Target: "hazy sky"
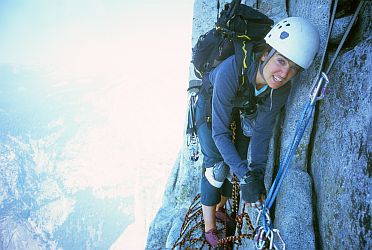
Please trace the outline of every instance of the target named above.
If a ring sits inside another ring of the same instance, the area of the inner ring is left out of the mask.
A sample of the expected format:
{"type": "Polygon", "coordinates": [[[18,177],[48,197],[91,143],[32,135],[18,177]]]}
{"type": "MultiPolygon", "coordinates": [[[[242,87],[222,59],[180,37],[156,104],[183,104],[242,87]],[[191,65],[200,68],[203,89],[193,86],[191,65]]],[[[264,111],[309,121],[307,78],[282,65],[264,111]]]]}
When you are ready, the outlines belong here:
{"type": "Polygon", "coordinates": [[[136,121],[125,122],[127,126],[139,122],[142,127],[135,126],[127,129],[143,130],[139,139],[145,140],[142,147],[149,147],[152,135],[166,145],[172,145],[182,134],[187,98],[188,67],[191,56],[191,37],[193,0],[145,0],[139,1],[105,0],[3,0],[0,3],[0,64],[23,65],[42,68],[52,66],[58,81],[83,78],[105,79],[102,84],[121,85],[120,89],[125,92],[121,96],[122,101],[115,104],[123,106],[121,112],[128,114],[127,117],[137,116],[136,121]]]}
{"type": "Polygon", "coordinates": [[[155,182],[158,195],[151,201],[153,206],[160,202],[163,191],[160,190],[170,173],[171,168],[181,147],[186,110],[189,62],[191,58],[191,36],[193,0],[145,0],[141,1],[115,0],[0,0],[0,65],[26,66],[27,68],[48,69],[52,68],[55,80],[50,83],[62,82],[64,84],[88,84],[93,81],[100,81],[102,85],[111,87],[97,99],[92,98],[99,110],[107,112],[107,127],[94,130],[82,145],[79,162],[85,159],[86,163],[79,173],[80,177],[92,187],[102,186],[106,183],[112,185],[116,182],[131,177],[127,172],[138,169],[150,175],[149,181],[155,182]],[[153,177],[147,168],[163,176],[153,177]],[[118,141],[130,147],[117,147],[118,141]],[[131,161],[122,166],[123,159],[131,161]]]}
{"type": "Polygon", "coordinates": [[[123,155],[137,163],[139,158],[149,161],[158,161],[163,157],[174,158],[181,147],[187,102],[188,69],[191,56],[191,37],[193,0],[146,0],[142,1],[102,0],[1,0],[0,5],[0,64],[21,65],[41,69],[51,67],[56,81],[66,84],[79,82],[85,84],[98,79],[105,86],[110,86],[110,90],[102,95],[95,105],[107,113],[110,124],[109,130],[116,138],[123,138],[122,142],[131,145],[123,155]]]}
{"type": "MultiPolygon", "coordinates": [[[[117,68],[125,62],[125,66],[144,64],[142,69],[157,66],[162,57],[168,57],[168,53],[177,54],[178,58],[185,56],[185,46],[189,46],[191,25],[192,0],[173,1],[169,0],[149,1],[127,1],[113,0],[109,1],[97,0],[55,0],[51,1],[39,0],[1,0],[0,5],[0,63],[32,64],[49,63],[67,66],[71,64],[79,64],[84,70],[102,68],[106,69],[113,67],[117,68]]],[[[169,66],[175,63],[164,62],[169,66]]]]}
{"type": "MultiPolygon", "coordinates": [[[[61,78],[100,77],[125,85],[132,92],[122,95],[126,102],[133,103],[133,107],[126,111],[136,115],[139,111],[149,115],[147,121],[152,121],[152,126],[143,128],[143,131],[158,131],[158,135],[166,129],[170,132],[180,133],[183,127],[188,71],[191,52],[192,0],[147,0],[141,1],[105,0],[1,0],[0,5],[0,64],[8,64],[34,66],[40,67],[53,66],[56,70],[55,74],[61,78]],[[165,118],[168,123],[159,125],[165,118]],[[137,106],[141,106],[141,110],[137,110],[137,106]],[[154,119],[158,119],[155,124],[154,119]]],[[[168,140],[175,137],[169,135],[168,140]]]]}

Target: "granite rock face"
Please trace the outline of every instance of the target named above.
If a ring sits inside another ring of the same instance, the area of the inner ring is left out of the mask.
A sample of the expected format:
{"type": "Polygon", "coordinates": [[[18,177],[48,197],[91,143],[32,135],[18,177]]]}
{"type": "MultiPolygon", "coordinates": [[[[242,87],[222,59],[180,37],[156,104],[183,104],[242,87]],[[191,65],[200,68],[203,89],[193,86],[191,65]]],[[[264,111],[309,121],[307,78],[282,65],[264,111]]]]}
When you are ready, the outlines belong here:
{"type": "Polygon", "coordinates": [[[314,138],[314,146],[311,153],[311,172],[313,173],[314,187],[317,199],[316,207],[321,244],[326,250],[337,246],[350,246],[350,249],[364,249],[371,248],[371,199],[370,195],[371,185],[371,97],[372,90],[371,85],[371,38],[358,44],[355,48],[342,54],[335,65],[335,69],[330,72],[329,76],[333,81],[327,97],[321,103],[314,138]]]}
{"type": "Polygon", "coordinates": [[[190,160],[188,151],[186,145],[184,146],[170,176],[165,192],[164,197],[163,204],[156,215],[154,220],[150,226],[146,248],[147,249],[164,249],[165,247],[170,248],[177,239],[179,235],[175,232],[181,228],[184,217],[193,199],[199,191],[201,171],[202,158],[195,163],[190,160]]]}
{"type": "MultiPolygon", "coordinates": [[[[272,210],[274,221],[274,227],[279,229],[288,249],[372,249],[371,210],[371,145],[372,135],[371,106],[371,3],[366,1],[348,40],[339,55],[333,68],[328,75],[330,82],[325,98],[317,104],[313,118],[310,122],[297,149],[272,210]]],[[[266,188],[269,189],[279,164],[292,138],[298,121],[320,66],[321,55],[325,48],[326,39],[331,8],[331,1],[327,0],[263,1],[245,1],[245,4],[258,8],[276,21],[288,16],[299,16],[306,17],[318,27],[321,37],[321,47],[320,52],[311,68],[296,77],[286,108],[279,116],[270,147],[270,152],[265,179],[266,188]]],[[[179,236],[177,232],[181,226],[183,217],[194,196],[199,192],[199,183],[201,175],[201,158],[196,164],[189,160],[186,145],[181,151],[179,160],[176,164],[164,195],[164,203],[150,229],[147,245],[147,249],[169,249],[179,236]]],[[[213,26],[217,13],[215,1],[196,0],[194,4],[193,45],[199,36],[213,26]]],[[[350,18],[350,8],[356,8],[354,1],[348,8],[346,14],[337,18],[331,40],[332,46],[328,46],[326,62],[330,61],[334,55],[335,48],[350,18]]],[[[254,244],[249,240],[243,240],[240,249],[254,249],[254,244]]],[[[256,216],[255,211],[248,211],[253,221],[256,216]]],[[[345,4],[342,0],[342,8],[346,8],[345,4]]],[[[190,79],[194,78],[191,69],[190,79]]],[[[220,1],[222,6],[227,1],[220,1]]]]}

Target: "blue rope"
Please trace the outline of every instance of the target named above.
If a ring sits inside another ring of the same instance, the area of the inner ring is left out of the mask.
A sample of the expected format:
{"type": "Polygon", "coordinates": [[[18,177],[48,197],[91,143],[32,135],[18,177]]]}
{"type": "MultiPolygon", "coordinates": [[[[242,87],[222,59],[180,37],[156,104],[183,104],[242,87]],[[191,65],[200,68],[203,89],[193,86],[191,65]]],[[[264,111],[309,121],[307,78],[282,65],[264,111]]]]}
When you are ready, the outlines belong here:
{"type": "Polygon", "coordinates": [[[295,134],[293,138],[279,167],[279,169],[275,179],[263,206],[262,225],[266,233],[270,232],[272,229],[271,221],[267,221],[265,211],[269,211],[275,200],[278,194],[280,187],[289,168],[290,163],[297,148],[305,131],[308,124],[311,119],[313,112],[315,108],[315,102],[312,103],[310,99],[306,104],[303,112],[302,113],[301,118],[296,128],[295,134]]]}

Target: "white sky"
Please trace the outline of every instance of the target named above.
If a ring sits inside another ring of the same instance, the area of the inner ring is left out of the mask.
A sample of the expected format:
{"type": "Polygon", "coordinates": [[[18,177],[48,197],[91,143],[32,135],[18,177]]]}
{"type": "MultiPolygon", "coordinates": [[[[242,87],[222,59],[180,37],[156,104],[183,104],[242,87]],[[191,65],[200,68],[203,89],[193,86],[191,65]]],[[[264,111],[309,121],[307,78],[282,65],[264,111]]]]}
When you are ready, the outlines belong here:
{"type": "Polygon", "coordinates": [[[180,63],[184,63],[184,58],[190,55],[191,28],[192,0],[173,1],[169,0],[122,1],[118,0],[105,1],[101,0],[58,0],[51,1],[35,0],[21,1],[1,0],[0,5],[0,63],[29,64],[56,64],[62,66],[68,74],[77,73],[116,73],[124,71],[138,80],[138,73],[143,77],[149,77],[151,72],[172,72],[177,71],[176,76],[185,71],[180,69],[180,63]]]}

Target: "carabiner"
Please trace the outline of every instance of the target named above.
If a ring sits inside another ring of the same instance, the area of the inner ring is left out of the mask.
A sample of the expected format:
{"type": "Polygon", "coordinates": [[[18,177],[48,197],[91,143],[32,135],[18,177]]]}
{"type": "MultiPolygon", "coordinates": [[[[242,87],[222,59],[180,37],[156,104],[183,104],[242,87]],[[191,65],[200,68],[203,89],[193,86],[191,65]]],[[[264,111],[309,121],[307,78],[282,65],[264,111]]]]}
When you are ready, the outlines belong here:
{"type": "Polygon", "coordinates": [[[196,134],[194,133],[190,134],[187,134],[187,146],[189,150],[190,156],[190,160],[194,161],[195,163],[199,158],[199,153],[198,138],[196,134]]]}
{"type": "Polygon", "coordinates": [[[261,209],[257,208],[258,214],[256,221],[256,225],[258,225],[263,212],[263,209],[261,209]]]}
{"type": "Polygon", "coordinates": [[[324,72],[321,72],[321,75],[318,81],[313,87],[310,94],[311,104],[312,105],[317,101],[323,99],[325,94],[326,89],[329,83],[329,80],[327,76],[324,72]],[[323,85],[323,81],[324,79],[325,83],[323,85]],[[319,92],[320,90],[320,94],[319,92]]]}
{"type": "Polygon", "coordinates": [[[261,225],[257,230],[257,231],[254,238],[256,242],[255,245],[257,249],[263,249],[266,243],[266,234],[264,229],[261,225]]]}
{"type": "Polygon", "coordinates": [[[270,233],[269,238],[270,244],[269,248],[270,250],[274,248],[275,250],[279,250],[281,249],[277,246],[278,245],[274,243],[275,239],[274,241],[275,234],[277,235],[280,241],[280,245],[282,246],[281,250],[285,250],[285,243],[280,234],[278,229],[273,229],[270,233]]]}

